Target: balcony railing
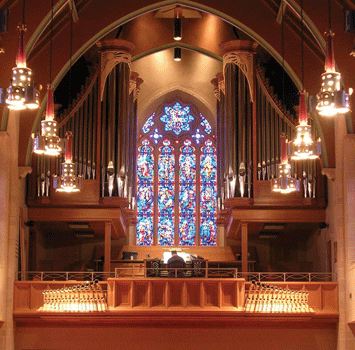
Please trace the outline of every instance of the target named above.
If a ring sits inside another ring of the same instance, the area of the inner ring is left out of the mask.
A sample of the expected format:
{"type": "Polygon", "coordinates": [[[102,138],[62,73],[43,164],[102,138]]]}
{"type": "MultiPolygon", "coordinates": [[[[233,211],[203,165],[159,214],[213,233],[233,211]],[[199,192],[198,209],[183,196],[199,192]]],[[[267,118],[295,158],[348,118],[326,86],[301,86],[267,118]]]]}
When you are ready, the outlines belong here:
{"type": "Polygon", "coordinates": [[[233,268],[201,268],[197,269],[193,268],[150,268],[128,267],[126,268],[116,268],[114,272],[86,272],[80,271],[76,272],[54,271],[38,272],[40,271],[32,271],[23,273],[19,272],[17,276],[17,281],[84,281],[106,280],[109,278],[119,278],[123,277],[144,278],[154,277],[167,278],[186,278],[191,277],[214,278],[244,278],[248,281],[271,282],[336,282],[336,274],[332,273],[328,273],[312,272],[308,273],[300,272],[239,272],[233,268]]]}
{"type": "Polygon", "coordinates": [[[337,279],[335,273],[327,273],[313,272],[309,273],[299,272],[249,272],[245,273],[239,271],[236,277],[240,278],[244,278],[248,281],[271,282],[279,281],[280,282],[326,282],[335,282],[337,279]]]}

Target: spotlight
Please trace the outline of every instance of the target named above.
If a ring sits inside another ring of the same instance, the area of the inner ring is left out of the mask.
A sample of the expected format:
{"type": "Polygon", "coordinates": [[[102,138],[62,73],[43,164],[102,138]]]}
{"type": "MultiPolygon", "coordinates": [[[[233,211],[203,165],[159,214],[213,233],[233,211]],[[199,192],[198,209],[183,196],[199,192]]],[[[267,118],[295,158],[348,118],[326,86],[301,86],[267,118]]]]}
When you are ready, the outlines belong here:
{"type": "Polygon", "coordinates": [[[178,41],[182,39],[181,28],[181,18],[174,18],[174,40],[178,41]]]}
{"type": "Polygon", "coordinates": [[[177,61],[181,61],[181,48],[177,47],[175,48],[174,49],[174,60],[177,61]]]}
{"type": "Polygon", "coordinates": [[[178,5],[174,10],[174,40],[178,41],[182,39],[182,28],[181,23],[180,8],[178,5]]]}

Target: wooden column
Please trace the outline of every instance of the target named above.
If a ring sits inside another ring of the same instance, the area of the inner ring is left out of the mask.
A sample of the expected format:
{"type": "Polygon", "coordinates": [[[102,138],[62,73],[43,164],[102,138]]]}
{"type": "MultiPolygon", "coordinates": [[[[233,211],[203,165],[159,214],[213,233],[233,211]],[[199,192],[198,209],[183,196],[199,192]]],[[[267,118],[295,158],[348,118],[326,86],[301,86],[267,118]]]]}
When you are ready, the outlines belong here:
{"type": "Polygon", "coordinates": [[[104,272],[110,272],[111,250],[111,245],[112,227],[112,223],[110,222],[105,222],[105,241],[104,260],[104,272]]]}
{"type": "Polygon", "coordinates": [[[241,226],[241,246],[242,252],[241,250],[242,260],[242,272],[248,272],[248,223],[242,223],[241,226]]]}

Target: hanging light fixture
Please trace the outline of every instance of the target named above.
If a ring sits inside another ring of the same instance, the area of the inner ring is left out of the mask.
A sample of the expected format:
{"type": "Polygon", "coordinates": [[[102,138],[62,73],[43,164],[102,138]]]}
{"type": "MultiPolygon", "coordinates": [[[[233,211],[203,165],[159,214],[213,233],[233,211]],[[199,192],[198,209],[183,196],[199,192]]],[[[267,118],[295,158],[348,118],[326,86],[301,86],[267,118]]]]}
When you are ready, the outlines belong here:
{"type": "Polygon", "coordinates": [[[47,106],[45,119],[41,121],[41,133],[35,136],[33,140],[33,152],[38,154],[42,154],[51,156],[55,156],[59,155],[62,151],[62,145],[63,141],[57,136],[57,123],[54,117],[53,91],[49,83],[47,86],[47,106]]]}
{"type": "MultiPolygon", "coordinates": [[[[280,158],[281,162],[278,166],[278,176],[271,180],[272,187],[272,191],[281,193],[285,194],[290,193],[295,191],[299,191],[299,183],[297,179],[291,177],[291,166],[288,161],[287,142],[285,133],[280,134],[281,152],[281,156],[280,158]]],[[[284,63],[284,14],[281,10],[281,37],[282,59],[282,98],[284,102],[284,74],[285,70],[284,63]]]]}
{"type": "Polygon", "coordinates": [[[174,40],[179,41],[182,39],[182,33],[181,14],[181,10],[179,5],[178,4],[174,10],[174,40]]]}
{"type": "Polygon", "coordinates": [[[273,179],[272,180],[272,191],[287,194],[295,191],[299,191],[299,181],[291,176],[291,166],[288,161],[287,150],[287,143],[286,136],[283,132],[280,137],[281,143],[281,162],[278,166],[278,177],[273,179]]]}
{"type": "Polygon", "coordinates": [[[316,108],[320,115],[331,117],[340,114],[346,113],[350,110],[349,103],[349,96],[343,89],[341,85],[341,73],[336,72],[334,54],[333,41],[334,33],[331,28],[331,0],[328,0],[328,11],[329,27],[325,34],[326,38],[326,48],[325,71],[321,76],[321,90],[317,96],[317,103],[316,108]]]}
{"type": "MultiPolygon", "coordinates": [[[[299,124],[296,128],[297,133],[295,139],[290,143],[291,149],[291,160],[298,160],[313,159],[318,158],[321,153],[321,140],[319,139],[315,142],[313,141],[312,136],[312,129],[310,125],[308,125],[307,104],[307,94],[305,90],[300,91],[299,118],[299,124]]],[[[303,0],[301,0],[301,44],[301,61],[302,83],[302,88],[304,88],[304,31],[303,8],[303,0]]]]}
{"type": "MultiPolygon", "coordinates": [[[[82,187],[82,175],[76,176],[75,173],[75,164],[72,159],[73,139],[73,135],[71,131],[66,131],[65,152],[65,158],[61,168],[61,176],[53,175],[53,187],[59,192],[65,192],[69,193],[74,192],[79,192],[82,187]]],[[[69,65],[69,80],[68,91],[69,103],[71,100],[71,94],[72,54],[73,30],[73,15],[74,14],[70,13],[70,47],[69,52],[70,56],[69,65]]]]}
{"type": "Polygon", "coordinates": [[[6,105],[11,110],[35,109],[39,107],[39,92],[34,86],[32,79],[32,70],[27,67],[26,60],[24,40],[24,34],[26,30],[25,19],[25,0],[23,0],[23,13],[22,24],[18,27],[19,33],[19,44],[16,65],[12,70],[12,74],[11,85],[7,88],[6,105]]]}
{"type": "Polygon", "coordinates": [[[291,149],[291,160],[298,160],[315,159],[319,157],[321,153],[321,142],[320,138],[315,142],[313,141],[312,136],[312,130],[311,126],[307,122],[307,107],[306,100],[307,94],[304,90],[300,94],[299,119],[299,125],[297,125],[296,130],[297,131],[296,138],[290,143],[291,149]]]}
{"type": "Polygon", "coordinates": [[[181,61],[181,48],[177,47],[175,47],[174,50],[174,60],[177,61],[181,61]]]}
{"type": "MultiPolygon", "coordinates": [[[[54,111],[53,92],[51,84],[47,84],[47,106],[45,119],[41,121],[41,134],[34,136],[33,143],[33,152],[38,154],[42,154],[52,156],[58,156],[62,152],[63,146],[62,147],[63,141],[57,135],[57,123],[55,119],[54,111]]],[[[52,1],[51,23],[50,36],[50,43],[49,66],[49,77],[50,83],[52,80],[51,74],[52,68],[52,59],[53,15],[53,0],[52,1]]]]}
{"type": "Polygon", "coordinates": [[[65,153],[65,160],[62,164],[61,171],[62,176],[53,175],[53,187],[59,192],[77,192],[81,190],[82,184],[82,178],[80,175],[78,176],[75,175],[75,164],[72,160],[72,140],[73,136],[71,131],[66,132],[65,153]]]}

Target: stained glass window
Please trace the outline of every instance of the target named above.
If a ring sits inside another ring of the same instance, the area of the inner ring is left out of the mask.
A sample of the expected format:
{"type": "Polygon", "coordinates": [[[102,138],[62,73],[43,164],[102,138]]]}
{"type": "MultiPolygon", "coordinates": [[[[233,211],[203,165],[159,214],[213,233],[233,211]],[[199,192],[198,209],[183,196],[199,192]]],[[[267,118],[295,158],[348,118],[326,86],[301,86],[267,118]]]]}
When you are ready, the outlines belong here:
{"type": "Polygon", "coordinates": [[[153,138],[155,144],[157,144],[159,140],[159,139],[163,137],[159,132],[157,128],[153,131],[155,132],[149,136],[152,138],[153,138]]]}
{"type": "Polygon", "coordinates": [[[144,140],[138,149],[137,168],[137,178],[138,185],[137,196],[138,216],[136,229],[137,231],[137,245],[153,245],[153,226],[154,194],[153,190],[154,182],[154,161],[153,148],[149,146],[149,140],[144,140]]]}
{"type": "Polygon", "coordinates": [[[163,246],[179,245],[184,246],[192,246],[198,244],[204,246],[211,246],[216,245],[217,190],[216,157],[215,139],[211,138],[212,128],[210,124],[202,114],[197,112],[195,107],[179,102],[161,106],[147,120],[142,128],[145,134],[138,142],[137,193],[137,245],[148,245],[157,244],[163,246]]]}
{"type": "Polygon", "coordinates": [[[164,108],[165,114],[161,116],[160,120],[165,123],[165,131],[173,131],[176,135],[180,135],[181,131],[190,131],[190,123],[195,119],[190,113],[190,107],[188,106],[182,107],[180,103],[176,102],[173,107],[167,106],[164,108]]]}
{"type": "Polygon", "coordinates": [[[153,113],[147,120],[144,125],[143,124],[142,130],[144,133],[148,133],[149,132],[151,127],[154,125],[154,121],[155,113],[153,113]]]}
{"type": "Polygon", "coordinates": [[[212,128],[210,124],[202,114],[200,112],[200,118],[202,119],[201,124],[205,129],[205,131],[208,135],[209,134],[212,132],[212,128]]]}
{"type": "Polygon", "coordinates": [[[195,135],[194,133],[191,137],[195,139],[196,143],[199,144],[201,139],[204,138],[204,135],[200,133],[200,131],[198,128],[195,133],[195,135]]]}
{"type": "Polygon", "coordinates": [[[191,145],[191,141],[186,140],[183,147],[180,149],[181,153],[179,157],[179,182],[180,186],[179,197],[179,245],[195,245],[196,226],[195,222],[196,212],[196,157],[194,153],[195,149],[191,145]]]}
{"type": "Polygon", "coordinates": [[[173,151],[173,147],[170,146],[170,140],[164,140],[163,145],[160,149],[160,153],[158,161],[158,228],[157,232],[159,245],[174,245],[174,210],[175,188],[175,159],[173,151]]]}
{"type": "Polygon", "coordinates": [[[216,200],[217,196],[217,176],[216,169],[217,163],[216,154],[216,150],[211,141],[207,140],[201,150],[200,169],[200,205],[201,203],[200,212],[201,213],[200,220],[200,242],[202,246],[211,245],[216,245],[217,232],[216,223],[216,214],[217,204],[216,200]]]}

